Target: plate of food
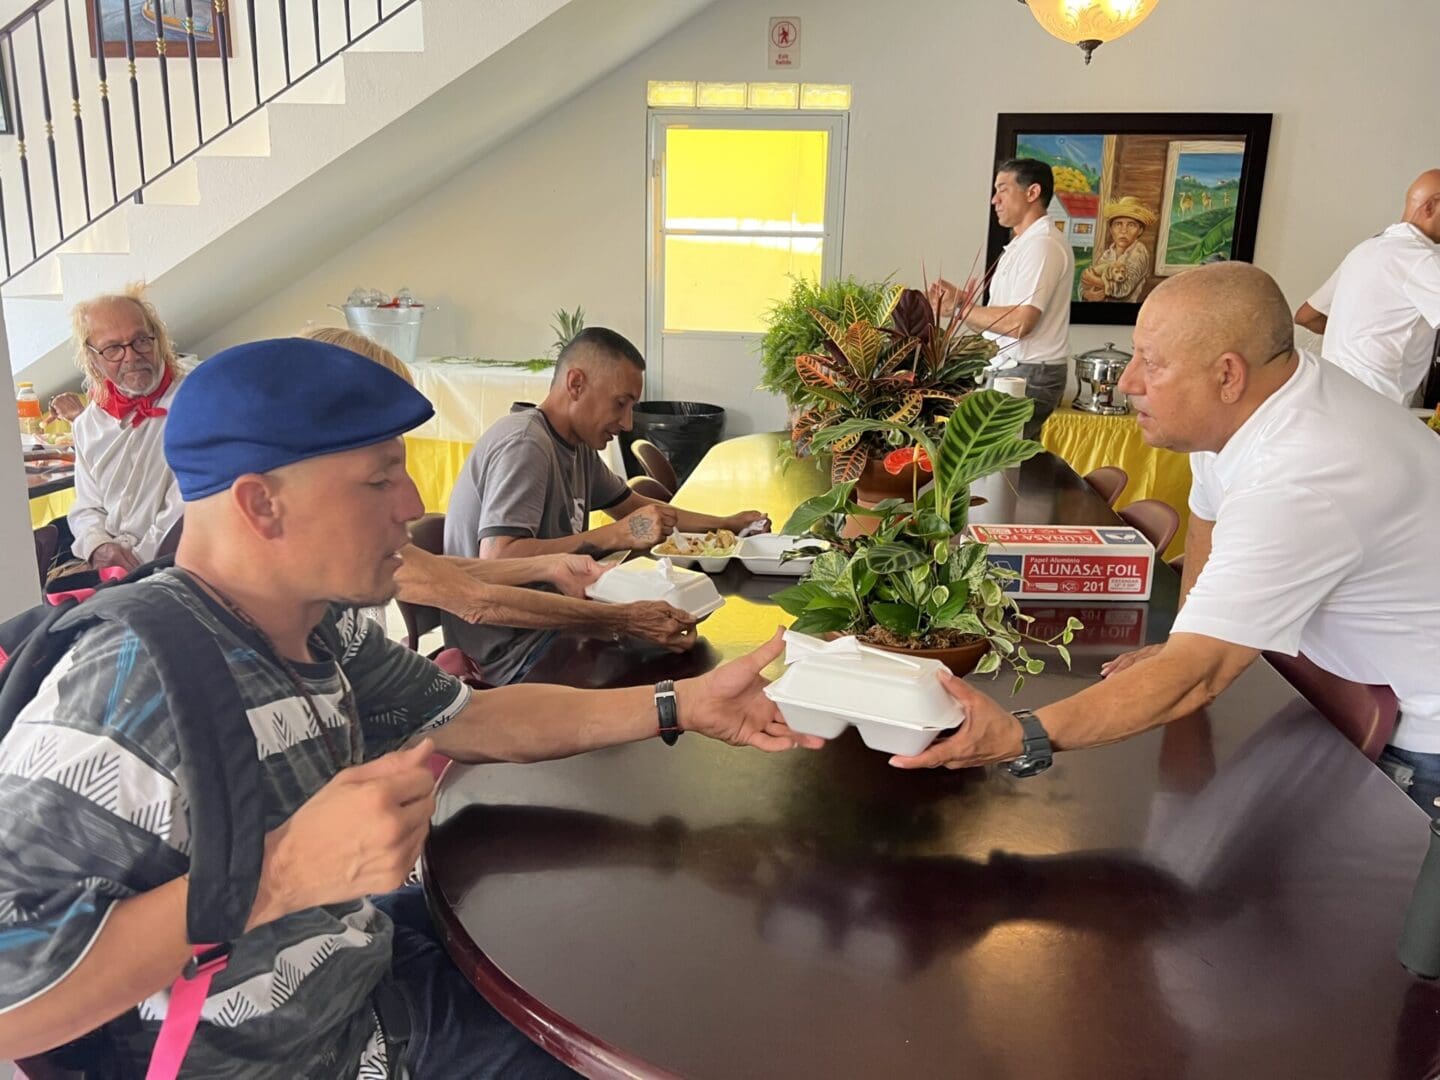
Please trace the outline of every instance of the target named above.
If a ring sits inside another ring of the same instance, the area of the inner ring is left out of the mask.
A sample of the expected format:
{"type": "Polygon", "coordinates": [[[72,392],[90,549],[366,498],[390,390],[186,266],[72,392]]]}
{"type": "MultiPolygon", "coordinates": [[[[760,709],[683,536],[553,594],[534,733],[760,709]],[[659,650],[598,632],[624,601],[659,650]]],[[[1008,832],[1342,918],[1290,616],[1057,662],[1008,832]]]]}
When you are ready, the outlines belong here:
{"type": "Polygon", "coordinates": [[[722,572],[735,553],[739,542],[737,535],[726,528],[702,533],[674,531],[663,541],[650,549],[650,554],[658,559],[668,559],[675,565],[689,567],[696,566],[708,573],[722,572]]]}

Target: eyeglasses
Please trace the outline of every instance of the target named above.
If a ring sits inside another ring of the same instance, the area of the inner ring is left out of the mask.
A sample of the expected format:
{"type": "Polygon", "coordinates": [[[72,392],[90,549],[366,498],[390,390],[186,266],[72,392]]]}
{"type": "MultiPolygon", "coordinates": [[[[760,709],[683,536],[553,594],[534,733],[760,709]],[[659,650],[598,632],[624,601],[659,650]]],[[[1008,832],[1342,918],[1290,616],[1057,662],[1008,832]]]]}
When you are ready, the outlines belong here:
{"type": "Polygon", "coordinates": [[[131,349],[140,356],[148,356],[152,353],[155,341],[153,336],[146,334],[141,334],[127,342],[116,343],[97,349],[87,344],[88,348],[106,361],[112,363],[119,363],[124,357],[127,349],[131,349]]]}

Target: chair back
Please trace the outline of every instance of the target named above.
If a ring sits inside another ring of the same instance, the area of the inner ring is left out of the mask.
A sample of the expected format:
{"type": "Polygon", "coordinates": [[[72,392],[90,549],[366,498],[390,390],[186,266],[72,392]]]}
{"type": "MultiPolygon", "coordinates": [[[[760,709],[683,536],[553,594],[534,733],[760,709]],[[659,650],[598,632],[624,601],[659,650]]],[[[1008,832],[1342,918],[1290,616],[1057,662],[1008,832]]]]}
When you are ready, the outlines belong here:
{"type": "Polygon", "coordinates": [[[1264,652],[1265,659],[1316,709],[1371,761],[1377,760],[1393,734],[1399,716],[1398,701],[1390,687],[1356,683],[1324,670],[1302,654],[1294,657],[1272,652],[1264,652]]]}
{"type": "Polygon", "coordinates": [[[1172,507],[1160,499],[1148,499],[1133,503],[1118,511],[1119,516],[1128,524],[1142,533],[1155,548],[1157,557],[1162,557],[1178,530],[1180,522],[1179,513],[1172,507]]]}
{"type": "MultiPolygon", "coordinates": [[[[435,607],[397,600],[406,633],[405,644],[418,652],[421,636],[441,626],[441,611],[435,607]]],[[[444,553],[444,533],[445,515],[441,513],[428,513],[408,525],[411,542],[417,547],[430,553],[440,555],[444,553]]]]}
{"type": "Polygon", "coordinates": [[[1116,502],[1128,484],[1128,474],[1124,469],[1117,466],[1105,466],[1088,473],[1084,478],[1085,482],[1113,508],[1116,502]]]}
{"type": "Polygon", "coordinates": [[[59,541],[59,530],[54,524],[47,524],[34,530],[34,545],[40,585],[44,587],[50,567],[56,557],[59,541]]]}
{"type": "Polygon", "coordinates": [[[183,532],[184,518],[182,514],[158,545],[155,557],[158,558],[175,554],[183,532]]]}
{"type": "Polygon", "coordinates": [[[639,463],[645,475],[657,481],[672,493],[678,489],[679,483],[674,468],[659,447],[646,439],[635,439],[631,444],[631,452],[639,463]]]}
{"type": "Polygon", "coordinates": [[[672,501],[673,493],[664,484],[650,476],[644,476],[634,477],[627,481],[628,486],[635,492],[640,495],[667,503],[672,501]]]}

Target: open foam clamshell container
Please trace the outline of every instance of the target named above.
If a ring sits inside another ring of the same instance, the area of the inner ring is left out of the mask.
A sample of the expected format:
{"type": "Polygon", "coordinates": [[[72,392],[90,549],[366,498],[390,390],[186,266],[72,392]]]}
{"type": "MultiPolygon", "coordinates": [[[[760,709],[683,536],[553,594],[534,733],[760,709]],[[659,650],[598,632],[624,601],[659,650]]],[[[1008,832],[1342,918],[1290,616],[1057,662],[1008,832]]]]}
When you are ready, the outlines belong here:
{"type": "MultiPolygon", "coordinates": [[[[729,562],[737,553],[738,545],[724,554],[712,555],[680,554],[667,553],[659,550],[666,542],[651,547],[650,554],[656,559],[667,559],[673,564],[680,567],[696,567],[707,573],[720,573],[725,570],[729,562]]],[[[690,540],[703,540],[705,533],[684,533],[676,531],[671,537],[678,536],[690,540]]]]}
{"type": "Polygon", "coordinates": [[[587,587],[586,594],[591,599],[612,603],[627,603],[641,601],[664,601],[700,620],[719,609],[725,602],[711,580],[704,573],[675,566],[667,559],[636,558],[625,562],[606,572],[593,584],[587,587]]]}
{"type": "Polygon", "coordinates": [[[819,551],[827,550],[830,545],[825,541],[806,536],[792,536],[780,534],[761,534],[741,539],[734,554],[751,573],[765,575],[803,576],[813,565],[815,557],[802,557],[782,561],[782,554],[800,548],[813,548],[819,551]]]}
{"type": "Polygon", "coordinates": [[[944,664],[929,658],[909,657],[860,644],[853,636],[827,642],[786,631],[786,672],[763,691],[780,709],[788,725],[797,732],[829,739],[839,736],[849,724],[858,728],[865,745],[888,754],[913,755],[925,750],[941,732],[958,726],[964,719],[963,707],[945,691],[938,678],[944,664]]]}

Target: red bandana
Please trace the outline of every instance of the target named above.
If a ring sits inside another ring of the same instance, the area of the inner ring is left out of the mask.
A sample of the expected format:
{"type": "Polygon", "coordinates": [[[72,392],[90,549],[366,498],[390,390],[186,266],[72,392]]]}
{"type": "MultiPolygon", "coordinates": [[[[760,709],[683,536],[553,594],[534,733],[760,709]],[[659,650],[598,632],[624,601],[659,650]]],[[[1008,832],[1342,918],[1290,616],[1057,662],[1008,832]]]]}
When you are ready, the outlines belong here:
{"type": "Polygon", "coordinates": [[[110,379],[105,381],[106,394],[102,409],[124,424],[126,417],[134,413],[129,425],[136,428],[147,418],[167,415],[168,409],[158,407],[155,403],[165,394],[172,382],[171,372],[167,369],[157,387],[148,394],[133,397],[125,394],[110,379]]]}

